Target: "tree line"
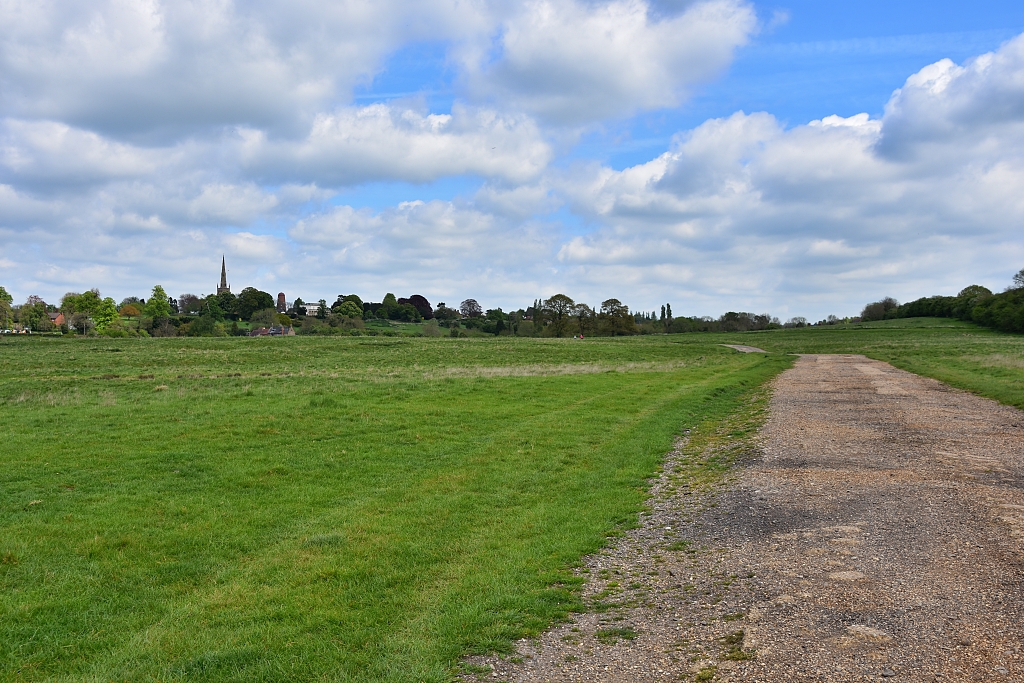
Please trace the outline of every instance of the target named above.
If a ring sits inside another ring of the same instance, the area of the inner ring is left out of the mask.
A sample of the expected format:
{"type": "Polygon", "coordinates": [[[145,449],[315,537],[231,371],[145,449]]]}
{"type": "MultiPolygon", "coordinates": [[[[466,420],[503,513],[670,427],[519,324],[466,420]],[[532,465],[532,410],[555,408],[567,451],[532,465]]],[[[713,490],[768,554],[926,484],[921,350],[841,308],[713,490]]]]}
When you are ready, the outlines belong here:
{"type": "Polygon", "coordinates": [[[938,296],[924,297],[901,305],[896,299],[889,297],[867,304],[861,313],[861,320],[868,321],[916,317],[934,317],[953,318],[971,322],[1000,331],[1024,333],[1024,268],[1012,277],[1012,283],[1002,292],[997,294],[982,285],[971,285],[963,289],[955,296],[938,296]]]}
{"type": "Polygon", "coordinates": [[[700,332],[734,332],[806,325],[804,318],[795,318],[784,324],[768,314],[729,312],[717,318],[673,316],[671,304],[662,305],[660,311],[632,311],[618,299],[608,298],[595,307],[562,294],[536,299],[529,306],[512,311],[495,308],[485,310],[476,299],[468,298],[455,307],[439,301],[434,307],[422,294],[399,298],[388,292],[380,302],[365,301],[357,294],[339,294],[335,301],[304,302],[300,297],[281,308],[270,294],[249,286],[236,295],[229,292],[200,296],[186,293],[170,298],[162,286],[156,285],[148,298],[128,297],[118,303],[94,289],[83,293],[69,292],[54,306],[33,295],[21,306],[12,306],[12,297],[0,286],[0,327],[6,328],[13,324],[37,332],[58,331],[109,336],[223,336],[248,334],[252,327],[294,326],[298,334],[391,334],[373,321],[421,323],[416,334],[459,336],[490,335],[577,337],[700,332]],[[63,313],[62,323],[55,327],[53,312],[63,313]]]}

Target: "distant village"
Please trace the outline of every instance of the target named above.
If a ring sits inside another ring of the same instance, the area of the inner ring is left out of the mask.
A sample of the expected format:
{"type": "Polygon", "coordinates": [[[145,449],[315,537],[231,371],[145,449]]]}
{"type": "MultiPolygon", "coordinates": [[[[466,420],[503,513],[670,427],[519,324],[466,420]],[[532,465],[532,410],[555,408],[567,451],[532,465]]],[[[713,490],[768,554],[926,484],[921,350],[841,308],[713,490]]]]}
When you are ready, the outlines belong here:
{"type": "MultiPolygon", "coordinates": [[[[117,337],[237,336],[274,337],[301,335],[399,336],[546,336],[565,337],[612,336],[665,333],[762,330],[806,325],[804,318],[793,318],[784,324],[767,314],[729,312],[719,317],[673,317],[671,304],[662,305],[660,311],[632,311],[618,299],[607,299],[595,308],[562,294],[536,299],[528,306],[508,313],[500,308],[485,309],[471,297],[452,307],[441,301],[434,305],[419,293],[402,298],[388,292],[380,302],[365,301],[357,294],[340,294],[333,298],[288,299],[284,291],[274,295],[249,286],[234,294],[227,280],[226,260],[222,257],[220,277],[214,293],[203,296],[186,293],[173,298],[159,285],[153,287],[148,298],[129,296],[118,303],[94,289],[82,293],[68,292],[55,304],[33,295],[17,306],[8,292],[0,285],[0,330],[5,334],[79,335],[117,337]]],[[[832,316],[816,324],[832,324],[845,321],[832,316]]]]}

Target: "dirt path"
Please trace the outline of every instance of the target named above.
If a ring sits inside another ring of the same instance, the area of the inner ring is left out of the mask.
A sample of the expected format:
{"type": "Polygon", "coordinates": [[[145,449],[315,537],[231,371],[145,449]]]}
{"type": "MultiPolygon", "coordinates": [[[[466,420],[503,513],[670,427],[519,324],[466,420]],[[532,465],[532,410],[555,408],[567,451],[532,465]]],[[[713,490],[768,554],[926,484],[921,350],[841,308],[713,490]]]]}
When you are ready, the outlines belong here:
{"type": "Polygon", "coordinates": [[[736,480],[715,497],[671,493],[669,474],[682,455],[674,452],[654,490],[653,513],[614,547],[588,560],[586,597],[604,607],[520,645],[517,657],[473,660],[481,679],[516,681],[677,681],[681,680],[784,681],[1024,681],[1024,414],[860,356],[805,356],[777,379],[759,456],[739,469],[736,480]]]}

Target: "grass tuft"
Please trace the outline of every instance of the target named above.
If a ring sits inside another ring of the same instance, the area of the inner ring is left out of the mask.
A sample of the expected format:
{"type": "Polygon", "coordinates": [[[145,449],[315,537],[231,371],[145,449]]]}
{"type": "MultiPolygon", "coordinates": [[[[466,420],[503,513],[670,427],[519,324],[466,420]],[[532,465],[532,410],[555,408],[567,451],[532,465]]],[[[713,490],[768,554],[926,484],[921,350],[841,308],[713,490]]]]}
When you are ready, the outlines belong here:
{"type": "Polygon", "coordinates": [[[626,640],[630,641],[635,639],[638,634],[632,627],[623,627],[619,628],[608,628],[598,629],[595,634],[596,639],[603,644],[610,645],[614,645],[620,640],[626,640]]]}

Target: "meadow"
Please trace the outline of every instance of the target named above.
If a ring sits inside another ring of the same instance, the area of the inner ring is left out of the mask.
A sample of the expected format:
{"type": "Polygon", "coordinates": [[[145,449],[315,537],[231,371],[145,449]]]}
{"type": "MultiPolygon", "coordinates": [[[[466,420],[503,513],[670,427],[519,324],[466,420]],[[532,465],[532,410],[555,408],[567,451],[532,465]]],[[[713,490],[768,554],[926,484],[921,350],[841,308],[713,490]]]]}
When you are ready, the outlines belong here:
{"type": "Polygon", "coordinates": [[[578,340],[320,337],[122,340],[33,338],[0,340],[0,681],[451,681],[466,653],[507,650],[514,639],[537,632],[573,610],[582,609],[574,565],[639,519],[647,482],[679,434],[707,435],[751,408],[751,398],[799,352],[862,353],[1024,408],[1024,339],[947,320],[912,319],[873,324],[720,335],[699,334],[578,340]],[[751,344],[772,354],[738,354],[721,343],[751,344]]]}
{"type": "Polygon", "coordinates": [[[787,357],[735,353],[705,336],[620,339],[233,338],[132,340],[16,338],[0,340],[0,679],[12,681],[451,681],[464,653],[508,649],[513,639],[535,632],[581,605],[572,566],[638,517],[647,480],[683,429],[713,429],[754,391],[791,362],[787,357]]]}

